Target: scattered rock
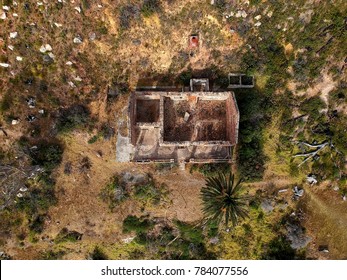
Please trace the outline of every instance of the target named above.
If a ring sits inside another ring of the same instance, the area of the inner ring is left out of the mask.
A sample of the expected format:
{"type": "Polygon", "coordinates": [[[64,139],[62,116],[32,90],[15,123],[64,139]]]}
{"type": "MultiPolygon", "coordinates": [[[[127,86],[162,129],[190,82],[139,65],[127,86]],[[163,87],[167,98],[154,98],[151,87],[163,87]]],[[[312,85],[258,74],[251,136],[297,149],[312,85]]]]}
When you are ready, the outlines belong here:
{"type": "Polygon", "coordinates": [[[300,249],[306,247],[309,242],[311,241],[311,237],[305,235],[304,232],[303,228],[300,225],[294,224],[289,223],[286,227],[287,231],[287,235],[286,235],[288,239],[291,243],[291,247],[294,249],[300,249]]]}
{"type": "Polygon", "coordinates": [[[333,189],[335,191],[339,191],[339,187],[338,186],[334,186],[333,189]]]}
{"type": "Polygon", "coordinates": [[[43,115],[44,114],[44,110],[42,109],[41,108],[38,112],[38,113],[43,115]]]}
{"type": "Polygon", "coordinates": [[[219,242],[219,238],[218,237],[214,237],[210,239],[209,242],[214,245],[218,244],[219,242]]]}
{"type": "Polygon", "coordinates": [[[26,119],[27,119],[27,121],[31,123],[32,122],[36,120],[36,117],[33,115],[28,115],[26,119]]]}
{"type": "Polygon", "coordinates": [[[19,122],[19,120],[15,119],[13,119],[11,123],[13,125],[17,125],[19,122]]]}
{"type": "Polygon", "coordinates": [[[187,122],[190,116],[191,115],[187,112],[185,112],[184,119],[185,122],[187,122]]]}
{"type": "Polygon", "coordinates": [[[78,13],[81,13],[81,8],[78,6],[74,8],[78,13]]]}
{"type": "Polygon", "coordinates": [[[3,6],[3,8],[2,6],[3,10],[9,11],[10,7],[9,9],[9,6],[3,6]]]}
{"type": "Polygon", "coordinates": [[[288,191],[288,189],[282,189],[277,192],[279,193],[283,193],[288,191]]]}
{"type": "Polygon", "coordinates": [[[328,245],[321,245],[318,247],[318,251],[321,252],[325,253],[329,253],[328,245]]]}
{"type": "Polygon", "coordinates": [[[141,40],[137,39],[135,39],[131,42],[136,46],[142,45],[141,44],[141,40]]]}
{"type": "Polygon", "coordinates": [[[89,39],[90,41],[94,41],[96,38],[96,34],[97,33],[93,32],[89,34],[89,39]]]}
{"type": "Polygon", "coordinates": [[[255,27],[259,27],[261,25],[261,21],[260,23],[259,21],[254,24],[255,27]]]}
{"type": "Polygon", "coordinates": [[[342,196],[343,201],[347,201],[347,196],[345,195],[342,196]]]}
{"type": "Polygon", "coordinates": [[[54,60],[49,54],[45,54],[43,57],[43,62],[47,64],[50,64],[54,62],[54,60]]]}
{"type": "Polygon", "coordinates": [[[29,108],[35,108],[36,104],[36,102],[35,98],[31,97],[30,97],[26,99],[27,105],[28,103],[29,108]]]}
{"type": "Polygon", "coordinates": [[[258,21],[261,19],[261,15],[257,15],[254,19],[258,21]]]}
{"type": "Polygon", "coordinates": [[[304,190],[302,189],[300,189],[296,186],[293,188],[294,196],[298,197],[302,197],[304,193],[304,190]]]}
{"type": "Polygon", "coordinates": [[[47,44],[43,45],[40,47],[40,52],[44,53],[47,52],[51,52],[52,50],[52,49],[51,45],[47,44]]]}
{"type": "Polygon", "coordinates": [[[76,87],[74,83],[71,81],[69,81],[68,84],[72,87],[76,87]]]}
{"type": "Polygon", "coordinates": [[[22,61],[23,59],[21,56],[17,56],[16,59],[18,61],[22,61]]]}
{"type": "Polygon", "coordinates": [[[73,63],[71,61],[67,61],[66,64],[66,65],[71,66],[73,63]]]}
{"type": "Polygon", "coordinates": [[[5,12],[2,12],[0,16],[0,19],[5,20],[7,17],[5,12]]]}
{"type": "Polygon", "coordinates": [[[129,243],[134,240],[134,238],[137,236],[132,236],[134,237],[129,237],[121,240],[123,241],[123,242],[127,244],[128,243],[129,243]]]}
{"type": "Polygon", "coordinates": [[[55,22],[54,25],[59,28],[63,26],[63,25],[55,22]]]}
{"type": "Polygon", "coordinates": [[[317,180],[315,175],[313,175],[311,174],[307,176],[306,179],[309,184],[314,185],[312,184],[317,184],[318,181],[317,180]]]}
{"type": "Polygon", "coordinates": [[[0,66],[6,68],[10,67],[10,64],[6,63],[0,63],[0,66]]]}
{"type": "Polygon", "coordinates": [[[18,32],[10,32],[10,36],[8,36],[12,39],[16,38],[18,34],[18,32]]]}
{"type": "Polygon", "coordinates": [[[18,17],[18,14],[17,13],[13,13],[13,17],[18,17]]]}
{"type": "Polygon", "coordinates": [[[29,189],[26,187],[21,187],[20,190],[21,192],[25,192],[29,189]]]}
{"type": "Polygon", "coordinates": [[[149,180],[148,175],[146,174],[138,173],[134,173],[126,172],[122,175],[122,179],[125,184],[129,185],[146,184],[149,180]]]}
{"type": "Polygon", "coordinates": [[[77,35],[79,36],[76,36],[73,40],[74,43],[77,44],[81,44],[82,42],[82,40],[81,36],[77,35]]]}
{"type": "Polygon", "coordinates": [[[8,47],[12,52],[14,50],[14,46],[12,45],[8,45],[8,47]]]}
{"type": "Polygon", "coordinates": [[[17,196],[18,198],[22,198],[23,196],[23,194],[22,193],[18,193],[17,196]]]}
{"type": "Polygon", "coordinates": [[[270,200],[266,199],[267,200],[263,200],[260,205],[262,209],[265,213],[269,213],[273,211],[274,209],[274,208],[270,200]]]}

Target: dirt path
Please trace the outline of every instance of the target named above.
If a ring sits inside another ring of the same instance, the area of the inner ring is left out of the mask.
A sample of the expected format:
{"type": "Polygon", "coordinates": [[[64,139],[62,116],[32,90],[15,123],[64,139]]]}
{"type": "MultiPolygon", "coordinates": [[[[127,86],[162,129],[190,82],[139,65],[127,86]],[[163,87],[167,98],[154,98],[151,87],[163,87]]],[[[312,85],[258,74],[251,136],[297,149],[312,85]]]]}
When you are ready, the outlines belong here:
{"type": "Polygon", "coordinates": [[[304,204],[306,208],[307,218],[305,222],[305,226],[308,230],[310,235],[315,237],[315,246],[317,250],[319,245],[328,245],[329,249],[329,255],[325,254],[319,257],[334,259],[346,259],[347,255],[347,203],[336,199],[336,201],[330,196],[328,197],[326,193],[319,194],[319,196],[309,187],[305,188],[306,194],[304,204]]]}

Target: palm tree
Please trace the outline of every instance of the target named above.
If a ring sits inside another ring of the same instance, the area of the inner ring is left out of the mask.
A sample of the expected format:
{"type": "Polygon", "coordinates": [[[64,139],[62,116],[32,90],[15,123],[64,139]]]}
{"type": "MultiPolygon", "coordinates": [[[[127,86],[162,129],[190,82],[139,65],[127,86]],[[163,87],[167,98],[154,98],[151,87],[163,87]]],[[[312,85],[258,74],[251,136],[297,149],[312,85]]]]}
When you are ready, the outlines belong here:
{"type": "Polygon", "coordinates": [[[201,196],[203,203],[203,211],[206,222],[215,222],[219,226],[224,219],[226,228],[231,220],[233,226],[236,226],[239,220],[248,217],[248,215],[245,208],[247,204],[246,202],[247,198],[238,194],[242,187],[241,183],[242,179],[236,182],[234,180],[234,176],[231,172],[227,175],[220,172],[214,176],[210,176],[205,179],[206,185],[201,190],[201,196]]]}

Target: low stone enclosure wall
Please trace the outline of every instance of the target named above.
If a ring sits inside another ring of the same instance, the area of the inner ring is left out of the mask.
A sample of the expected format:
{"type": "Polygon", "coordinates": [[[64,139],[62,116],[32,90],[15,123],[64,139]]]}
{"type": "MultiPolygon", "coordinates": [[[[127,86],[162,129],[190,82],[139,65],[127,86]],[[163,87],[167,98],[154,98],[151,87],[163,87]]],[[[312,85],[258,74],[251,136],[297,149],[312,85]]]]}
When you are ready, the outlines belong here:
{"type": "Polygon", "coordinates": [[[130,160],[137,162],[170,162],[174,161],[181,162],[194,162],[231,161],[231,155],[230,148],[237,144],[238,136],[239,113],[233,92],[164,92],[142,91],[131,94],[129,106],[130,143],[134,146],[134,153],[130,160]]]}

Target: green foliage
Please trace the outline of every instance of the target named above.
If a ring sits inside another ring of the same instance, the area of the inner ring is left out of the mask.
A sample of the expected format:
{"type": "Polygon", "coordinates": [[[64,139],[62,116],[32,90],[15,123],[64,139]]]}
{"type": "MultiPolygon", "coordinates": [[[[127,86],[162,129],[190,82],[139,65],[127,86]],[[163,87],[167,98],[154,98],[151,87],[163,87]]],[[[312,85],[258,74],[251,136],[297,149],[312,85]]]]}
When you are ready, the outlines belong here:
{"type": "Polygon", "coordinates": [[[114,176],[111,180],[111,182],[106,185],[101,191],[99,196],[104,202],[108,203],[109,206],[112,211],[117,205],[118,205],[122,202],[129,197],[129,193],[123,183],[122,185],[118,176],[114,176]]]}
{"type": "Polygon", "coordinates": [[[239,90],[235,91],[240,113],[239,134],[239,160],[238,160],[240,172],[246,180],[252,181],[262,179],[264,168],[265,157],[263,153],[263,135],[262,131],[265,126],[265,123],[268,118],[268,112],[273,109],[270,105],[272,100],[268,97],[264,97],[257,89],[246,89],[244,90],[239,90]]]}
{"type": "Polygon", "coordinates": [[[32,232],[37,233],[39,234],[43,232],[45,219],[46,219],[46,215],[37,215],[34,219],[29,225],[29,228],[32,232]]]}
{"type": "Polygon", "coordinates": [[[210,176],[218,174],[219,172],[226,173],[230,172],[231,168],[231,164],[227,163],[207,163],[205,164],[192,164],[190,169],[190,173],[194,172],[192,171],[197,171],[201,173],[206,176],[210,176]]]}
{"type": "Polygon", "coordinates": [[[66,253],[65,251],[61,250],[56,250],[58,251],[53,250],[49,250],[44,252],[41,254],[41,259],[44,260],[61,260],[62,258],[66,253]]]}
{"type": "Polygon", "coordinates": [[[175,221],[173,225],[169,224],[168,221],[164,221],[159,219],[155,220],[151,220],[147,217],[142,217],[138,218],[134,216],[128,216],[123,223],[123,228],[124,232],[135,231],[137,235],[134,242],[145,246],[146,251],[141,253],[137,251],[136,253],[129,256],[133,259],[139,258],[142,259],[146,258],[155,259],[214,259],[215,255],[208,251],[204,243],[204,236],[201,227],[197,227],[193,225],[179,221],[175,221]]]}
{"type": "Polygon", "coordinates": [[[148,17],[154,14],[155,13],[160,11],[161,9],[160,1],[158,0],[144,0],[141,10],[141,13],[144,17],[148,17]]]}
{"type": "Polygon", "coordinates": [[[3,112],[1,113],[8,111],[11,107],[11,106],[13,103],[13,99],[9,92],[8,92],[4,94],[0,102],[0,112],[3,112]]]}
{"type": "Polygon", "coordinates": [[[219,224],[224,222],[226,227],[228,227],[230,220],[235,228],[240,219],[245,219],[248,215],[246,209],[246,197],[240,196],[239,193],[242,187],[241,180],[236,182],[231,172],[229,174],[219,173],[215,176],[206,177],[206,185],[201,190],[201,197],[203,204],[203,208],[204,218],[207,223],[212,222],[219,224]]]}
{"type": "Polygon", "coordinates": [[[69,132],[75,129],[79,129],[84,128],[89,124],[92,122],[89,111],[85,106],[81,105],[73,105],[69,107],[64,109],[60,109],[58,116],[57,125],[56,125],[58,132],[65,133],[69,132]]]}
{"type": "Polygon", "coordinates": [[[100,247],[96,246],[93,251],[90,255],[90,258],[93,260],[108,260],[108,256],[104,253],[100,247]]]}
{"type": "Polygon", "coordinates": [[[39,140],[38,142],[34,143],[37,148],[33,149],[31,148],[29,153],[32,159],[32,164],[34,165],[38,165],[42,166],[48,171],[50,171],[60,164],[61,160],[62,160],[63,148],[62,144],[59,141],[55,140],[48,140],[50,141],[44,140],[39,140]]]}
{"type": "Polygon", "coordinates": [[[92,144],[96,142],[98,139],[99,138],[98,135],[95,135],[88,140],[88,144],[92,144]]]}
{"type": "Polygon", "coordinates": [[[54,180],[50,178],[48,173],[42,173],[36,180],[32,181],[28,181],[28,184],[30,184],[30,191],[26,195],[21,198],[17,200],[16,208],[21,211],[25,213],[30,217],[34,217],[38,213],[44,213],[48,210],[50,206],[55,205],[57,201],[54,188],[55,182],[54,180]]]}
{"type": "Polygon", "coordinates": [[[161,186],[156,186],[154,182],[155,181],[151,181],[145,185],[138,185],[134,187],[134,197],[141,201],[152,204],[153,205],[159,205],[159,204],[168,194],[168,187],[164,184],[159,185],[161,186]]]}
{"type": "Polygon", "coordinates": [[[301,259],[305,259],[305,255],[302,253],[297,253],[297,251],[296,250],[291,248],[290,243],[284,236],[279,236],[274,239],[268,244],[267,245],[267,252],[263,255],[262,259],[273,260],[288,260],[301,259]]]}
{"type": "Polygon", "coordinates": [[[82,9],[84,10],[88,10],[90,8],[90,4],[89,0],[82,0],[81,3],[82,9]]]}
{"type": "Polygon", "coordinates": [[[146,233],[149,229],[153,228],[153,222],[151,221],[146,217],[141,217],[139,218],[135,216],[131,216],[130,214],[123,222],[123,230],[125,233],[130,232],[135,232],[138,234],[142,233],[146,233]]]}
{"type": "Polygon", "coordinates": [[[316,119],[320,116],[320,112],[318,112],[326,107],[324,102],[320,97],[316,96],[310,98],[305,100],[301,105],[300,108],[301,112],[308,114],[314,119],[316,119]]]}
{"type": "Polygon", "coordinates": [[[66,228],[63,228],[58,234],[55,239],[54,242],[57,244],[65,242],[76,242],[82,239],[82,234],[76,231],[70,231],[66,228]]]}
{"type": "Polygon", "coordinates": [[[124,6],[120,9],[120,13],[119,18],[120,26],[122,30],[126,30],[130,28],[131,26],[131,22],[137,18],[140,12],[138,7],[134,5],[129,5],[131,4],[124,6]]]}

